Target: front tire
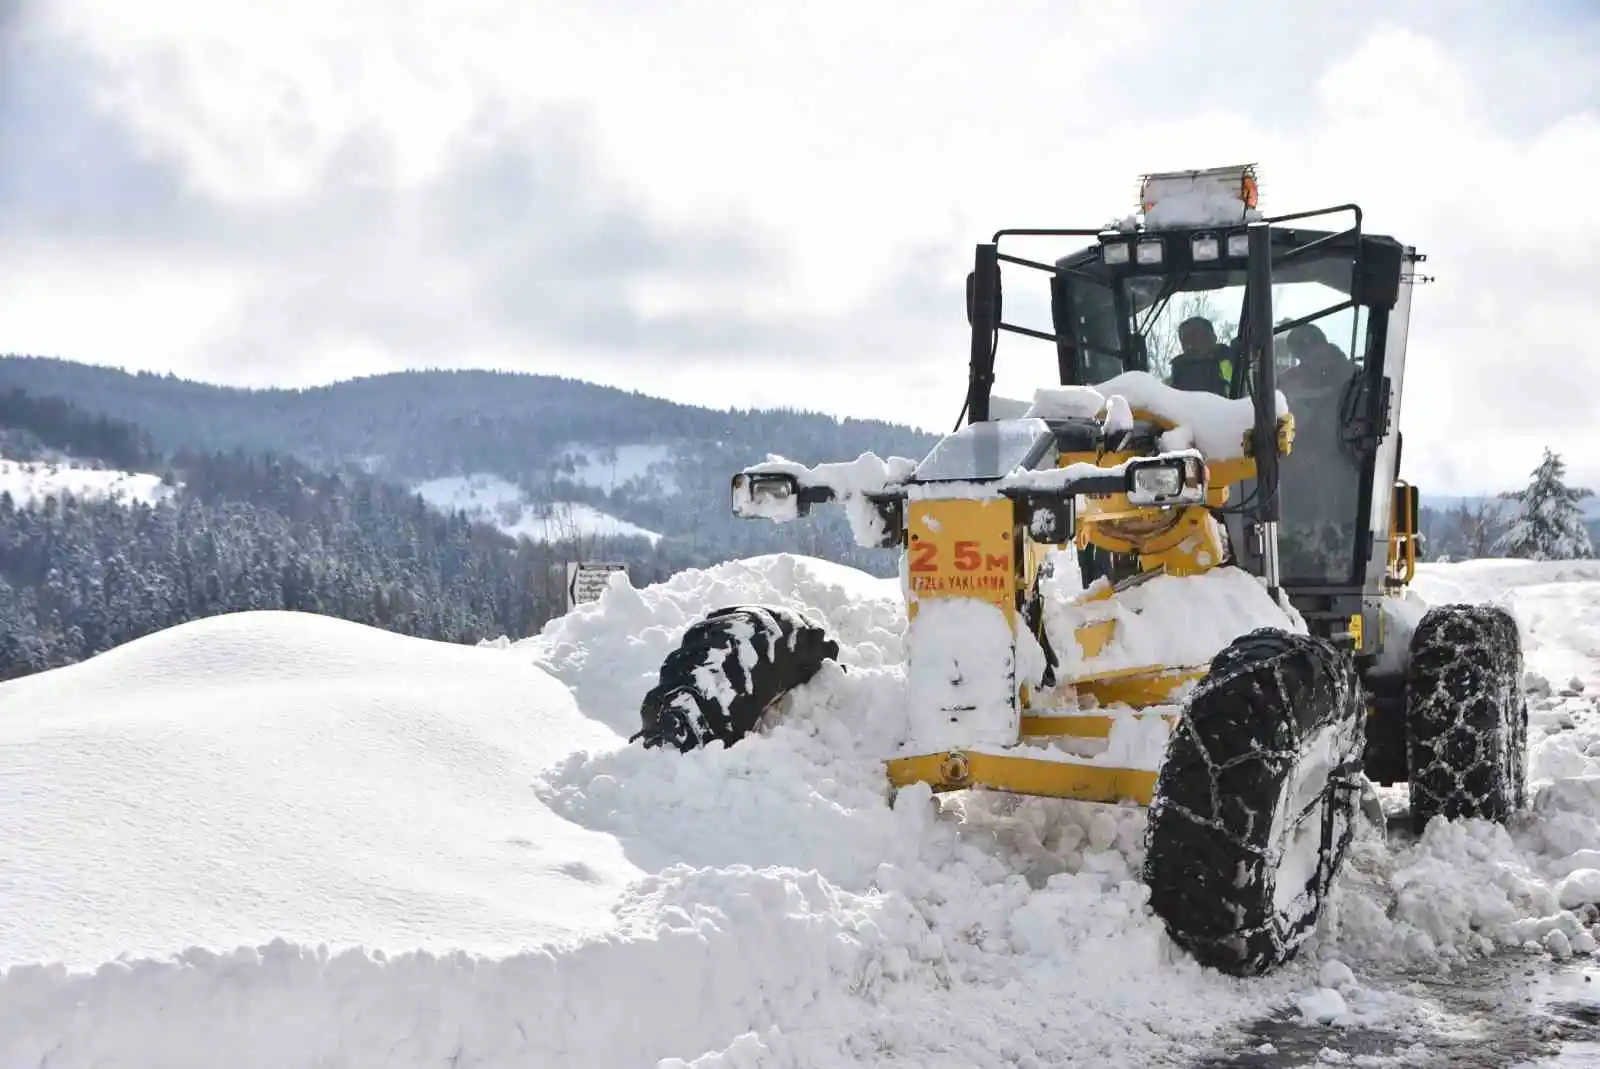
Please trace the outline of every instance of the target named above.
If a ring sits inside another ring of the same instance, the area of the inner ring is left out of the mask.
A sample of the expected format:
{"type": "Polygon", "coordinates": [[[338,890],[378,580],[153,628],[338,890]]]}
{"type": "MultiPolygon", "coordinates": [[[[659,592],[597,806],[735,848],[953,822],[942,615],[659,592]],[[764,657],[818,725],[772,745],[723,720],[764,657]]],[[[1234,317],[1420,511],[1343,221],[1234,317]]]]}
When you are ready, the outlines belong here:
{"type": "Polygon", "coordinates": [[[690,627],[659,670],[658,682],[641,702],[641,729],[630,741],[642,739],[646,748],[669,745],[684,753],[717,740],[730,747],[752,730],[766,710],[789,692],[809,681],[827,660],[838,658],[839,645],[822,630],[789,610],[771,606],[731,606],[714,611],[690,627]]]}
{"type": "Polygon", "coordinates": [[[1517,621],[1506,610],[1490,605],[1456,604],[1433,607],[1423,616],[1412,637],[1407,678],[1407,722],[1411,817],[1414,831],[1420,833],[1434,816],[1502,822],[1526,805],[1527,704],[1522,682],[1523,658],[1517,621]]]}
{"type": "Polygon", "coordinates": [[[1239,638],[1213,660],[1208,675],[1193,692],[1170,743],[1149,812],[1145,874],[1154,907],[1173,939],[1201,964],[1235,976],[1260,975],[1292,959],[1312,931],[1354,833],[1360,806],[1365,718],[1360,683],[1351,657],[1323,639],[1263,628],[1239,638]]]}

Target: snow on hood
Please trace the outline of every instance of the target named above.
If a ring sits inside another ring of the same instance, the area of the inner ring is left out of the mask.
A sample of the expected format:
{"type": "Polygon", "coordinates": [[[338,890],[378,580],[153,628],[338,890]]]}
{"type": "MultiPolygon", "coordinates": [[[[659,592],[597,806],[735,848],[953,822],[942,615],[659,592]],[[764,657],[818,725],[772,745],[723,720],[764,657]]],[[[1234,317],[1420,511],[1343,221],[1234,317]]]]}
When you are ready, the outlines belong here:
{"type": "MultiPolygon", "coordinates": [[[[1200,449],[1210,461],[1243,457],[1245,437],[1254,425],[1254,403],[1248,398],[1233,399],[1202,391],[1177,390],[1147,372],[1129,371],[1095,385],[1039,388],[1032,405],[1025,414],[1025,418],[1092,418],[1108,406],[1108,399],[1121,398],[1131,407],[1145,410],[1174,424],[1174,428],[1164,434],[1161,443],[1162,450],[1200,449]]],[[[1290,411],[1285,394],[1276,390],[1277,412],[1280,417],[1290,411]]]]}

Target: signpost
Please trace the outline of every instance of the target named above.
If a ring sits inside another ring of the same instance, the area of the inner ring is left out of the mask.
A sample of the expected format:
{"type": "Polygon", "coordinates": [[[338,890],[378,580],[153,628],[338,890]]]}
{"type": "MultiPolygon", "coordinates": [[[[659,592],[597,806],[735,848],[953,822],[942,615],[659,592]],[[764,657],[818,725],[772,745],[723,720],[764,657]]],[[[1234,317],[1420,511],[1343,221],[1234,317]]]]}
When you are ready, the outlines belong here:
{"type": "Polygon", "coordinates": [[[626,574],[626,565],[622,563],[602,562],[567,562],[567,607],[569,611],[577,605],[598,600],[609,583],[611,575],[619,571],[626,574]]]}

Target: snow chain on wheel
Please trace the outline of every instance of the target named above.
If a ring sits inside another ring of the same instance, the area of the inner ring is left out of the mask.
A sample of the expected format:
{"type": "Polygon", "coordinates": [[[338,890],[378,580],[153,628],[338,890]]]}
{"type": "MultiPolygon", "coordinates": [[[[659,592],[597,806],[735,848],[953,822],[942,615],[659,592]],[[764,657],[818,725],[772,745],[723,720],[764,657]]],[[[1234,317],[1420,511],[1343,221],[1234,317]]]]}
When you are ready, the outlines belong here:
{"type": "Polygon", "coordinates": [[[1235,976],[1260,975],[1293,958],[1312,931],[1352,837],[1360,806],[1365,708],[1353,658],[1323,639],[1264,628],[1239,638],[1214,658],[1207,676],[1193,691],[1171,741],[1149,812],[1144,873],[1153,906],[1172,938],[1201,964],[1235,976]]]}
{"type": "Polygon", "coordinates": [[[641,729],[630,741],[642,739],[645,748],[668,745],[685,752],[718,740],[730,746],[746,735],[772,703],[812,678],[825,660],[836,659],[840,648],[825,632],[789,610],[765,606],[734,606],[716,610],[690,627],[660,668],[658,684],[648,692],[641,703],[641,729]]]}
{"type": "Polygon", "coordinates": [[[1477,818],[1501,822],[1526,804],[1526,766],[1527,708],[1523,685],[1523,658],[1517,621],[1507,611],[1494,606],[1457,604],[1434,607],[1425,614],[1413,633],[1407,676],[1407,714],[1411,816],[1414,829],[1420,833],[1435,814],[1450,819],[1477,818]]]}

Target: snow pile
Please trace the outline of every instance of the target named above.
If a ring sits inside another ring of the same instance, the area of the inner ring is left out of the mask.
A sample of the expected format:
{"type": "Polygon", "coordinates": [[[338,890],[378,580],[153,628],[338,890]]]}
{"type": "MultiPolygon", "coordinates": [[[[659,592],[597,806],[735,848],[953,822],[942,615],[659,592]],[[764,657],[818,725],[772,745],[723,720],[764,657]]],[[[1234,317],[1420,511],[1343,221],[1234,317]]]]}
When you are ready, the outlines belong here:
{"type": "Polygon", "coordinates": [[[1248,207],[1236,193],[1195,185],[1185,189],[1175,189],[1164,194],[1144,215],[1144,224],[1151,229],[1238,225],[1261,218],[1261,213],[1248,207]]]}
{"type": "Polygon", "coordinates": [[[641,592],[622,584],[511,650],[446,647],[293,614],[250,614],[189,625],[74,667],[7,685],[5,840],[26,844],[3,878],[9,892],[3,961],[89,964],[125,951],[155,957],[86,971],[13,967],[0,982],[0,1064],[236,1064],[581,1064],[597,1068],[649,1065],[954,1065],[1149,1064],[1158,1053],[1199,1043],[1270,995],[1290,996],[1292,973],[1251,986],[1203,972],[1172,952],[1137,883],[1143,813],[1136,809],[984,796],[945,800],[942,814],[925,787],[905,791],[891,807],[879,755],[904,729],[903,608],[895,581],[782,555],[687,574],[641,592]],[[627,728],[663,654],[692,621],[722,603],[772,599],[826,617],[851,654],[792,699],[781,723],[735,747],[680,754],[629,747],[598,721],[627,728]],[[459,945],[493,957],[318,948],[354,940],[378,947],[459,945]],[[528,661],[530,652],[570,680],[587,717],[575,717],[570,697],[528,661]]]}
{"type": "Polygon", "coordinates": [[[69,495],[85,500],[114,499],[130,504],[159,505],[177,493],[177,488],[164,485],[159,475],[77,466],[71,463],[17,461],[0,457],[0,494],[9,494],[16,505],[24,507],[44,501],[47,497],[69,495]]]}
{"type": "Polygon", "coordinates": [[[1263,214],[1247,205],[1241,191],[1247,171],[1235,167],[1200,171],[1162,173],[1148,176],[1143,191],[1143,197],[1149,208],[1144,214],[1145,226],[1155,228],[1236,225],[1261,219],[1263,214]]]}
{"type": "Polygon", "coordinates": [[[612,900],[638,873],[611,840],[560,821],[529,795],[529,780],[576,747],[620,745],[619,736],[581,715],[566,689],[524,660],[491,651],[414,639],[306,613],[262,612],[213,617],[157,633],[73,666],[0,684],[0,843],[0,888],[0,965],[33,960],[91,966],[120,954],[159,955],[197,945],[222,949],[274,939],[497,952],[607,928],[612,900]]]}
{"type": "MultiPolygon", "coordinates": [[[[640,591],[621,581],[528,641],[497,650],[447,647],[296,614],[243,614],[179,628],[69,668],[0,686],[0,836],[15,846],[0,862],[8,907],[0,922],[0,1065],[558,1065],[696,1067],[1147,1065],[1190,1062],[1229,1024],[1277,1005],[1335,1026],[1403,1012],[1405,997],[1374,985],[1393,964],[1438,965],[1498,945],[1577,955],[1591,948],[1600,875],[1600,717],[1595,706],[1600,567],[1423,567],[1422,596],[1467,589],[1508,600],[1524,620],[1536,696],[1530,774],[1540,791],[1534,813],[1509,828],[1439,821],[1413,846],[1360,838],[1329,915],[1299,961],[1268,978],[1240,982],[1201,970],[1170,946],[1138,880],[1146,815],[1135,807],[907,789],[891,804],[880,758],[908,729],[904,602],[897,581],[784,554],[685,573],[640,591]],[[663,658],[690,624],[718,606],[774,602],[826,623],[845,653],[781,706],[775,723],[736,746],[682,754],[622,745],[663,658]],[[155,957],[82,970],[124,952],[155,957]],[[1578,686],[1557,670],[1587,658],[1578,686]]],[[[1249,613],[1258,593],[1224,574],[1181,619],[1198,631],[1215,615],[1249,613]]],[[[1128,631],[1175,606],[1150,602],[1128,631]]],[[[1157,579],[1128,594],[1167,598],[1157,579]]]]}
{"type": "MultiPolygon", "coordinates": [[[[1144,666],[1204,667],[1238,635],[1263,626],[1304,633],[1306,629],[1298,614],[1272,600],[1262,581],[1234,567],[1218,568],[1195,577],[1156,576],[1108,600],[1068,601],[1080,584],[1075,568],[1059,564],[1041,584],[1046,636],[1059,659],[1056,677],[1065,680],[1144,666]],[[1077,629],[1110,620],[1116,621],[1112,639],[1093,658],[1087,658],[1073,636],[1077,629]]],[[[1090,595],[1110,586],[1102,578],[1090,586],[1090,595]]]]}
{"type": "MultiPolygon", "coordinates": [[[[1163,452],[1197,448],[1211,461],[1243,457],[1246,438],[1254,426],[1254,404],[1249,398],[1231,399],[1207,392],[1177,390],[1147,372],[1129,371],[1093,386],[1040,387],[1027,414],[1030,418],[1055,419],[1092,417],[1107,409],[1108,399],[1120,398],[1134,409],[1141,409],[1175,426],[1161,437],[1160,445],[1163,452]]],[[[1287,398],[1277,390],[1277,412],[1280,417],[1289,412],[1287,398]]]]}
{"type": "Polygon", "coordinates": [[[412,489],[430,505],[444,512],[462,511],[470,518],[491,524],[512,537],[525,536],[536,542],[556,542],[600,538],[639,537],[656,544],[661,535],[604,512],[587,503],[563,502],[529,503],[517,485],[497,475],[486,473],[475,473],[470,475],[437,478],[419,483],[412,489]]]}
{"type": "Polygon", "coordinates": [[[1500,604],[1515,613],[1521,626],[1528,673],[1530,715],[1528,765],[1531,809],[1504,827],[1482,821],[1432,822],[1417,843],[1393,849],[1371,840],[1358,842],[1326,927],[1338,944],[1371,962],[1429,966],[1516,946],[1557,954],[1586,951],[1600,935],[1600,797],[1600,562],[1480,560],[1448,565],[1421,564],[1415,587],[1418,604],[1470,601],[1500,604]]]}
{"type": "Polygon", "coordinates": [[[827,626],[841,645],[841,661],[854,667],[901,663],[905,620],[904,602],[897,579],[880,579],[851,568],[801,556],[778,554],[731,562],[712,569],[691,569],[639,591],[618,575],[600,598],[549,622],[538,635],[513,645],[569,686],[586,714],[624,735],[637,731],[640,699],[657,680],[660,665],[690,625],[711,609],[740,604],[776,604],[827,626]]]}

